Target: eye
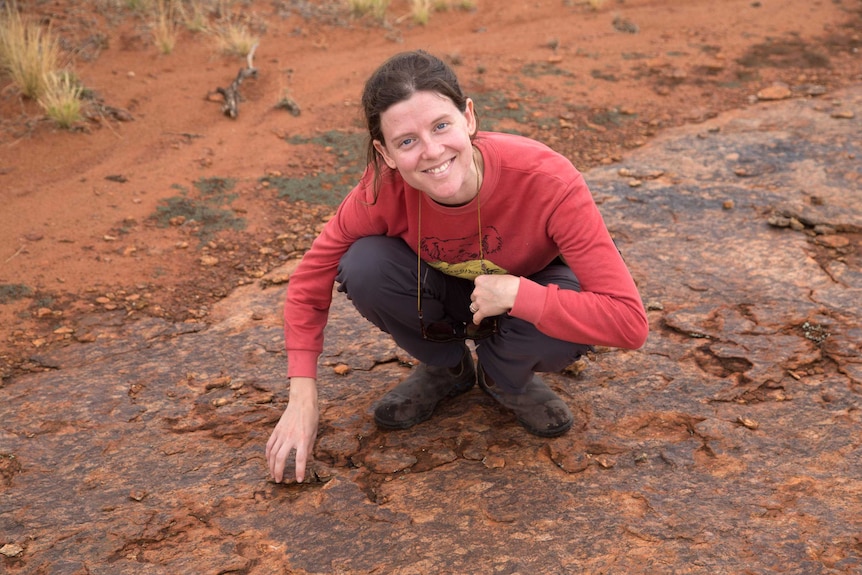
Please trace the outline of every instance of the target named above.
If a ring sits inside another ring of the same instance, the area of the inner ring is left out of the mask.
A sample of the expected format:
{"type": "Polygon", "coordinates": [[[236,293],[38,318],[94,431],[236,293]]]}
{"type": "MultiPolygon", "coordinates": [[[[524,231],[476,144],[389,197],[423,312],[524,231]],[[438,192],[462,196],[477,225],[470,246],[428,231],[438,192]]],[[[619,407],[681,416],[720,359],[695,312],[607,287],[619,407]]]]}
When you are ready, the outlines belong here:
{"type": "Polygon", "coordinates": [[[412,138],[405,138],[399,143],[399,147],[406,147],[408,146],[416,140],[412,138]]]}
{"type": "Polygon", "coordinates": [[[435,127],[435,131],[440,131],[445,129],[449,126],[449,122],[439,122],[435,127]]]}

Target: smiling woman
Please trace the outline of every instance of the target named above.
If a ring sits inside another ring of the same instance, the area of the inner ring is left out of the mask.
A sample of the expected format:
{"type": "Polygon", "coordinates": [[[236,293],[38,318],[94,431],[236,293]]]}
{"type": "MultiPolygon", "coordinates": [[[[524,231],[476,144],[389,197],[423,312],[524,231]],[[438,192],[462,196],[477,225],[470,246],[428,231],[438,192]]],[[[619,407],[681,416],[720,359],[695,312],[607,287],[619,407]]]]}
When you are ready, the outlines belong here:
{"type": "Polygon", "coordinates": [[[369,132],[369,169],[326,226],[291,277],[284,314],[291,398],[265,449],[272,477],[281,482],[287,457],[296,451],[296,479],[301,482],[318,430],[316,371],[335,280],[361,314],[422,363],[374,405],[374,419],[382,429],[405,429],[431,418],[441,400],[467,392],[476,384],[507,409],[531,433],[548,438],[567,432],[574,422],[570,409],[535,372],[560,371],[596,344],[637,348],[646,340],[647,320],[638,291],[605,226],[582,176],[567,159],[537,141],[508,134],[479,131],[473,102],[462,91],[454,71],[439,59],[421,50],[390,57],[367,81],[362,100],[369,132]],[[475,341],[476,362],[466,340],[475,341]]]}

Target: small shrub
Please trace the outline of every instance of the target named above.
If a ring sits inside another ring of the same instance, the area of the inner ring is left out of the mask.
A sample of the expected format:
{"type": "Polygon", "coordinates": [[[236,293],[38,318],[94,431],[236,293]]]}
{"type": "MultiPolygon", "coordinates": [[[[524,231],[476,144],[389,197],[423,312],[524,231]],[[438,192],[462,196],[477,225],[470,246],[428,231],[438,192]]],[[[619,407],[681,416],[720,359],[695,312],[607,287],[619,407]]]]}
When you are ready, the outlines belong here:
{"type": "Polygon", "coordinates": [[[25,96],[32,99],[38,99],[45,91],[49,77],[57,69],[60,56],[59,44],[49,30],[43,30],[38,23],[25,19],[8,4],[4,12],[0,17],[0,65],[25,96]]]}
{"type": "Polygon", "coordinates": [[[47,116],[56,122],[61,128],[68,129],[81,120],[81,96],[83,88],[71,72],[65,71],[53,72],[45,79],[46,88],[37,101],[45,111],[47,116]]]}
{"type": "Polygon", "coordinates": [[[155,42],[160,51],[164,54],[170,54],[173,50],[175,46],[178,32],[176,22],[176,9],[175,0],[158,0],[156,7],[156,19],[152,26],[152,31],[155,42]]]}
{"type": "Polygon", "coordinates": [[[205,32],[208,28],[209,16],[210,10],[202,0],[190,0],[188,10],[181,1],[177,8],[180,14],[180,18],[187,29],[193,32],[205,32]]]}
{"type": "Polygon", "coordinates": [[[411,0],[411,14],[415,23],[423,26],[427,24],[430,18],[431,6],[431,0],[411,0]]]}
{"type": "Polygon", "coordinates": [[[251,51],[259,42],[259,38],[249,31],[247,25],[230,22],[220,28],[216,33],[216,38],[223,52],[244,57],[248,55],[251,51]]]}
{"type": "Polygon", "coordinates": [[[369,15],[381,21],[385,16],[386,11],[389,5],[389,0],[348,0],[348,5],[352,14],[357,17],[361,17],[369,15]]]}

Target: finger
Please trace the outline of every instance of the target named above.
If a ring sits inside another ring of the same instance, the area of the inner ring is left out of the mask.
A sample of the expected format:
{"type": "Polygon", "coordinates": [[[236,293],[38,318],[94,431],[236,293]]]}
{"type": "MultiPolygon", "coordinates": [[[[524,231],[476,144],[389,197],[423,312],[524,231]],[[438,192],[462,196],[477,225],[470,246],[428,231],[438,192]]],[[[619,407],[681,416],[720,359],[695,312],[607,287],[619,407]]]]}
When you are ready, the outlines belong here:
{"type": "Polygon", "coordinates": [[[305,477],[306,465],[308,457],[307,447],[302,446],[298,446],[296,451],[295,466],[296,479],[298,483],[302,483],[305,477]]]}
{"type": "Polygon", "coordinates": [[[274,480],[279,484],[283,479],[284,471],[291,449],[286,444],[282,444],[275,453],[275,457],[271,461],[271,473],[274,480]]]}

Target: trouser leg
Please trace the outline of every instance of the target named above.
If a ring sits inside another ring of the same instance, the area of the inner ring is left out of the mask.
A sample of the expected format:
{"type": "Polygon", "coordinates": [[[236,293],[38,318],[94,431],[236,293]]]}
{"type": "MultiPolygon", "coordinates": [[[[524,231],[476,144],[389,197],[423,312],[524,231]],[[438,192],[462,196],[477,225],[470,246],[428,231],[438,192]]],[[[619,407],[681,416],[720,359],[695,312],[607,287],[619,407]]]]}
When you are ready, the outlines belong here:
{"type": "MultiPolygon", "coordinates": [[[[535,372],[549,372],[560,371],[592,348],[588,344],[573,343],[553,338],[542,333],[532,323],[506,315],[499,317],[499,332],[490,338],[477,342],[477,355],[482,368],[501,389],[510,393],[517,393],[523,391],[535,372]]],[[[562,289],[572,289],[580,292],[580,284],[569,267],[561,263],[555,263],[528,278],[542,285],[556,284],[562,289]]]]}
{"type": "MultiPolygon", "coordinates": [[[[447,367],[457,366],[463,357],[464,346],[461,342],[440,343],[427,341],[422,338],[417,311],[417,255],[401,239],[382,236],[370,236],[356,241],[341,259],[336,280],[340,284],[338,290],[345,293],[362,316],[391,336],[399,346],[423,363],[434,366],[447,367]]],[[[449,277],[421,262],[423,298],[423,315],[429,323],[449,318],[446,300],[462,298],[464,289],[458,282],[465,283],[470,290],[471,282],[449,277]]],[[[470,293],[468,289],[464,306],[468,307],[470,293]]]]}

